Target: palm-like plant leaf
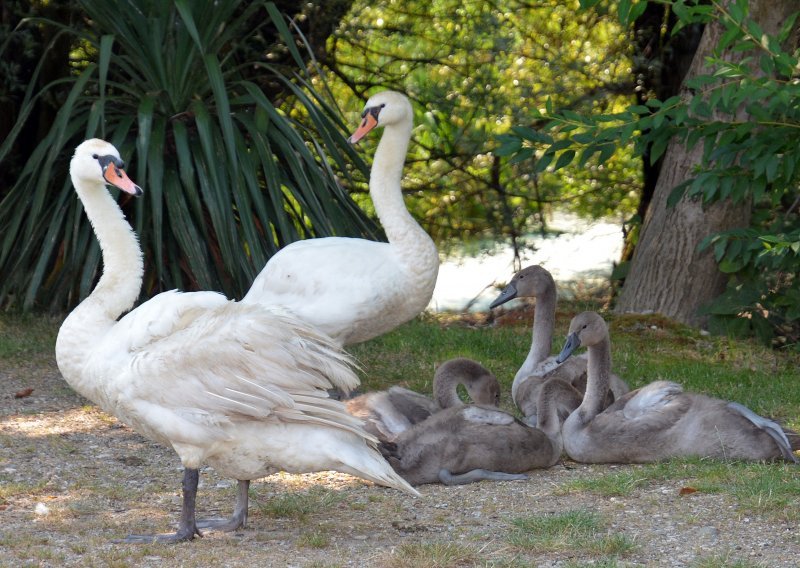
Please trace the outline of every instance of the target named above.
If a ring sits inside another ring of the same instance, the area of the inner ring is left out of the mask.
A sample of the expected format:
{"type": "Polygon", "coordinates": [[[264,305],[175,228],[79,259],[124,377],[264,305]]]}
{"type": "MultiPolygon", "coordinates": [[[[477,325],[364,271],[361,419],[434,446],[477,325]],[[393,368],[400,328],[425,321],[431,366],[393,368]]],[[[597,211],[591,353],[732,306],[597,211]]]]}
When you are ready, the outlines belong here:
{"type": "MultiPolygon", "coordinates": [[[[86,31],[76,36],[75,46],[89,54],[68,79],[71,87],[54,124],[28,160],[17,182],[0,205],[0,299],[6,303],[64,309],[89,293],[101,269],[100,252],[68,180],[68,161],[75,146],[88,137],[104,137],[120,149],[133,179],[145,189],[145,198],[120,202],[139,235],[146,258],[145,294],[172,288],[216,289],[239,298],[268,259],[280,247],[299,238],[337,234],[376,237],[378,232],[337,181],[337,172],[352,186],[348,171],[366,176],[366,167],[343,136],[346,129],[334,107],[313,90],[301,54],[281,14],[269,3],[228,0],[206,3],[177,0],[171,3],[145,0],[81,0],[88,22],[86,31]],[[248,38],[272,33],[290,49],[298,69],[291,77],[264,62],[246,60],[248,38]],[[258,84],[270,76],[302,110],[302,120],[280,110],[258,84]]],[[[21,124],[0,147],[0,166],[22,129],[21,124]]],[[[24,123],[29,109],[43,93],[29,92],[19,118],[24,123]]]]}

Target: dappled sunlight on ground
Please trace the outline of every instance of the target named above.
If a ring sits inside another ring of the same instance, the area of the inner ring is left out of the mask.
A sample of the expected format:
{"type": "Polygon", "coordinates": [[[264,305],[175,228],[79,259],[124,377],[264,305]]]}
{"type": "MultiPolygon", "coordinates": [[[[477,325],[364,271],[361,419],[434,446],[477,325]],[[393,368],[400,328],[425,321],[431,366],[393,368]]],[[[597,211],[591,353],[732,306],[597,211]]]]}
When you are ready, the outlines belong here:
{"type": "Polygon", "coordinates": [[[86,408],[74,408],[56,412],[42,413],[31,415],[11,415],[0,420],[0,433],[5,434],[21,435],[31,437],[42,437],[79,432],[92,432],[98,429],[106,429],[117,420],[94,407],[86,408]]]}

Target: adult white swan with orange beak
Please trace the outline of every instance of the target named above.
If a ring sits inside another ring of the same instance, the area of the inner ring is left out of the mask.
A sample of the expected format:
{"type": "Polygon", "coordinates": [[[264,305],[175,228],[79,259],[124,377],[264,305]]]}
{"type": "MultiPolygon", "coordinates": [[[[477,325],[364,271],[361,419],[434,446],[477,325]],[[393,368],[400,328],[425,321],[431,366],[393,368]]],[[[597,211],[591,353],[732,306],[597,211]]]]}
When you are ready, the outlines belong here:
{"type": "Polygon", "coordinates": [[[435,244],[410,214],[404,202],[401,185],[402,173],[413,125],[413,110],[406,96],[392,91],[383,91],[368,99],[362,115],[362,122],[349,140],[355,144],[376,127],[384,127],[374,158],[369,185],[371,198],[388,240],[384,243],[359,238],[329,237],[297,241],[283,248],[270,259],[242,301],[247,304],[283,305],[300,318],[316,326],[342,345],[358,343],[379,336],[412,319],[426,308],[432,296],[438,275],[439,259],[435,244]]]}
{"type": "Polygon", "coordinates": [[[343,404],[328,397],[327,388],[352,389],[359,383],[348,356],[329,338],[310,325],[280,309],[233,302],[214,292],[162,292],[118,320],[136,301],[142,284],[143,260],[137,238],[105,186],[109,183],[134,196],[143,193],[126,175],[118,151],[108,142],[94,139],[79,144],[71,161],[70,176],[98,239],[103,257],[103,274],[91,294],[72,311],[61,326],[56,343],[56,357],[61,374],[75,390],[146,437],[174,449],[184,465],[183,504],[178,530],[172,534],[127,537],[128,542],[191,540],[204,526],[231,531],[246,523],[249,481],[277,471],[300,472],[335,470],[416,494],[392,469],[376,449],[376,440],[364,431],[359,421],[347,414],[343,404]],[[235,512],[231,520],[196,522],[195,507],[199,468],[203,463],[240,482],[235,512]]]}

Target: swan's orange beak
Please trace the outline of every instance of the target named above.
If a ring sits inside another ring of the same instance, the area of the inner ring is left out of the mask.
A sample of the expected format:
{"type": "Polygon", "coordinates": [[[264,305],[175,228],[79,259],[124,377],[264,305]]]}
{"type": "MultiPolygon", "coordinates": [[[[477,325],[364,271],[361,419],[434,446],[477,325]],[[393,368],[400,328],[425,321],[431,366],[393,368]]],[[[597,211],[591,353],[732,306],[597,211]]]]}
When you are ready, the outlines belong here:
{"type": "Polygon", "coordinates": [[[104,179],[110,184],[129,194],[136,196],[142,195],[143,190],[130,179],[122,168],[111,162],[105,168],[103,172],[104,179]]]}
{"type": "Polygon", "coordinates": [[[362,115],[363,119],[357,130],[353,133],[349,139],[350,144],[354,144],[361,140],[364,136],[378,125],[378,117],[381,107],[375,107],[366,109],[362,115]]]}

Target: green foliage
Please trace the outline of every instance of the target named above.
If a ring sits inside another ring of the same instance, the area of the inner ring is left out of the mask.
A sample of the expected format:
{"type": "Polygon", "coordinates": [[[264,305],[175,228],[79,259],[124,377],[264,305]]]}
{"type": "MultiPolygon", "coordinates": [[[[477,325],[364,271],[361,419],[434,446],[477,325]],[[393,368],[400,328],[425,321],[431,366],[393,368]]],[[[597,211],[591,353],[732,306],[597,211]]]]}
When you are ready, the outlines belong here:
{"type": "Polygon", "coordinates": [[[546,165],[524,149],[509,160],[510,148],[498,148],[513,124],[525,124],[528,132],[535,132],[529,118],[551,98],[559,107],[580,111],[615,112],[634,91],[629,71],[627,38],[614,18],[594,12],[577,12],[578,2],[525,2],[513,0],[492,3],[449,0],[398,3],[387,0],[357,1],[331,40],[329,65],[337,79],[331,82],[339,100],[365,97],[383,87],[406,91],[417,104],[418,116],[404,181],[409,207],[438,242],[484,236],[516,238],[543,224],[549,211],[564,206],[588,216],[615,215],[620,208],[628,216],[635,207],[634,185],[640,174],[630,154],[619,153],[603,167],[583,167],[579,164],[556,171],[544,169],[546,165]]]}
{"type": "MultiPolygon", "coordinates": [[[[701,249],[712,245],[720,269],[733,275],[728,291],[708,309],[717,327],[733,331],[755,333],[766,340],[777,336],[777,342],[798,344],[800,336],[797,283],[800,272],[800,215],[798,211],[800,168],[800,85],[795,78],[800,59],[797,54],[782,47],[794,29],[798,13],[786,21],[777,36],[765,35],[756,22],[749,18],[747,1],[738,0],[727,7],[719,2],[698,5],[680,0],[670,3],[679,22],[674,31],[690,23],[716,21],[725,29],[712,57],[706,61],[707,71],[686,83],[691,94],[662,101],[652,97],[643,105],[632,105],[620,113],[578,114],[549,101],[544,111],[533,112],[533,118],[542,124],[537,130],[517,129],[501,140],[501,150],[514,158],[530,152],[554,170],[594,160],[601,165],[609,162],[617,150],[632,143],[636,155],[647,155],[653,163],[661,158],[672,140],[683,144],[687,149],[702,148],[702,159],[694,176],[674,188],[669,199],[670,206],[682,199],[700,199],[704,204],[726,199],[753,202],[755,210],[750,230],[716,234],[699,245],[701,249]],[[742,61],[728,61],[722,56],[725,50],[744,53],[742,61]]],[[[641,3],[620,3],[619,16],[624,24],[631,24],[641,3]]]]}
{"type": "MultiPolygon", "coordinates": [[[[337,181],[333,168],[342,173],[344,183],[353,184],[350,172],[366,175],[366,167],[345,139],[339,114],[312,88],[302,55],[284,18],[271,3],[234,0],[207,3],[134,0],[82,0],[87,24],[75,30],[63,26],[61,33],[74,34],[71,75],[36,92],[28,91],[15,127],[0,147],[0,164],[9,156],[36,101],[65,83],[69,89],[54,123],[27,161],[18,180],[0,205],[0,300],[8,304],[63,309],[89,294],[101,268],[99,248],[70,186],[66,168],[73,149],[83,139],[100,136],[116,145],[129,165],[129,174],[147,192],[142,200],[120,203],[139,236],[146,258],[145,295],[170,288],[222,290],[229,296],[241,296],[272,253],[282,246],[300,238],[335,234],[376,236],[376,230],[337,181]],[[266,63],[271,55],[252,49],[267,38],[289,50],[298,73],[291,74],[266,63]],[[294,101],[295,108],[290,115],[273,104],[261,84],[277,83],[294,101]]],[[[60,27],[56,22],[41,21],[39,25],[60,27]]]]}
{"type": "Polygon", "coordinates": [[[752,334],[778,347],[793,346],[800,344],[800,289],[798,285],[800,273],[800,227],[788,233],[771,232],[765,235],[763,230],[751,229],[728,231],[708,238],[701,243],[702,248],[711,247],[721,270],[732,274],[726,290],[706,311],[713,316],[711,323],[719,331],[741,335],[752,334]]]}

